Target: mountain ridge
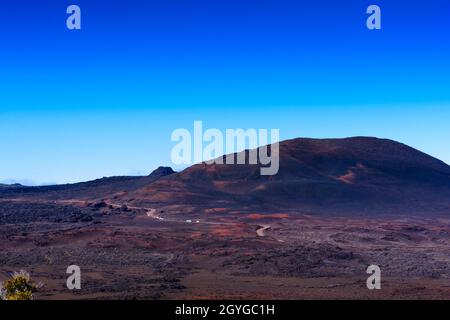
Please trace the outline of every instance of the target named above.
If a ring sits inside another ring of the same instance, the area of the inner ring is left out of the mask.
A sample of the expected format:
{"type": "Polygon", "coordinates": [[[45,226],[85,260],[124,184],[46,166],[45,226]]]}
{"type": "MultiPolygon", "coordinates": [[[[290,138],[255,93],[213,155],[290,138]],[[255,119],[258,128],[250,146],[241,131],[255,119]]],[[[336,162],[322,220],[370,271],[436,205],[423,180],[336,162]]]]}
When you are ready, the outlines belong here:
{"type": "Polygon", "coordinates": [[[193,210],[206,211],[212,208],[260,212],[291,211],[331,214],[357,214],[410,213],[429,214],[450,212],[450,167],[444,162],[406,145],[393,140],[359,136],[339,139],[323,139],[299,138],[282,141],[279,145],[280,167],[278,174],[271,176],[260,176],[260,165],[226,165],[201,163],[191,166],[180,172],[174,172],[170,167],[159,167],[146,177],[111,177],[78,184],[41,187],[28,187],[0,190],[0,197],[18,196],[52,199],[108,200],[135,206],[158,207],[176,206],[189,207],[193,210]]]}
{"type": "Polygon", "coordinates": [[[342,139],[314,139],[298,138],[280,142],[280,170],[276,176],[260,176],[258,165],[211,165],[203,163],[194,165],[174,175],[166,177],[123,197],[123,200],[140,204],[179,203],[201,205],[207,202],[212,206],[229,205],[235,208],[244,207],[250,210],[285,209],[327,212],[366,211],[370,208],[387,212],[406,211],[429,205],[430,211],[447,210],[445,198],[450,195],[450,166],[439,160],[406,145],[392,140],[369,137],[354,137],[342,139]],[[377,202],[385,202],[385,206],[380,206],[377,202]]]}

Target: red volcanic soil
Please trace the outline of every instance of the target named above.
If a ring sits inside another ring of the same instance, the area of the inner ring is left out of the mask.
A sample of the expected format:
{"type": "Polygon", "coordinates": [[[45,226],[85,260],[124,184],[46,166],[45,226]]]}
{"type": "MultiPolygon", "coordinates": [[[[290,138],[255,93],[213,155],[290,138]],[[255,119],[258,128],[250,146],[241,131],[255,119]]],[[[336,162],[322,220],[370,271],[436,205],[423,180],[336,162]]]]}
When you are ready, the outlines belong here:
{"type": "Polygon", "coordinates": [[[142,205],[180,204],[198,207],[208,213],[212,210],[219,210],[235,209],[268,213],[279,210],[310,212],[315,214],[362,215],[389,215],[404,214],[433,215],[450,213],[450,167],[443,162],[405,145],[391,140],[361,137],[343,139],[297,139],[280,142],[280,170],[276,176],[261,176],[259,165],[212,165],[200,164],[192,166],[180,173],[171,175],[119,197],[121,201],[142,205]]]}
{"type": "Polygon", "coordinates": [[[35,295],[39,299],[295,299],[329,299],[334,298],[369,299],[450,299],[450,268],[448,262],[450,251],[450,166],[419,151],[397,142],[383,139],[358,137],[345,139],[297,139],[280,142],[280,170],[276,176],[261,176],[258,165],[195,165],[177,174],[169,168],[159,168],[148,177],[111,177],[78,184],[42,187],[0,186],[0,282],[13,271],[25,269],[46,285],[35,295]],[[82,271],[82,291],[68,291],[65,286],[67,265],[78,264],[82,271]],[[382,290],[370,291],[366,289],[366,268],[373,263],[382,268],[382,290]]]}
{"type": "Polygon", "coordinates": [[[289,214],[285,214],[281,213],[277,214],[265,214],[254,213],[247,215],[247,218],[252,219],[262,219],[266,218],[279,219],[285,219],[289,218],[289,214]]]}
{"type": "Polygon", "coordinates": [[[443,215],[450,213],[450,167],[443,162],[405,145],[391,140],[363,137],[342,139],[297,139],[280,142],[280,168],[278,174],[271,176],[260,176],[260,165],[217,165],[197,164],[177,174],[169,168],[160,168],[147,177],[113,177],[71,185],[27,188],[14,186],[0,189],[0,199],[76,200],[93,201],[107,200],[111,202],[140,207],[190,207],[194,210],[208,214],[221,214],[235,210],[249,212],[273,213],[283,211],[287,213],[300,211],[304,213],[327,215],[366,216],[395,215],[443,215]]]}
{"type": "Polygon", "coordinates": [[[188,223],[183,220],[173,221],[158,221],[139,212],[110,213],[104,208],[96,224],[77,222],[53,222],[0,224],[0,280],[4,280],[13,270],[26,269],[36,279],[46,284],[36,295],[37,299],[427,299],[450,299],[450,268],[448,262],[450,251],[450,219],[394,218],[386,219],[311,217],[299,215],[295,218],[279,219],[268,222],[237,215],[230,215],[225,218],[212,218],[203,223],[188,223]],[[71,291],[65,288],[66,268],[72,264],[80,265],[82,272],[82,291],[71,291]],[[369,291],[366,287],[366,267],[372,264],[378,264],[382,270],[382,291],[369,291]],[[268,226],[261,235],[257,233],[261,225],[268,226]]]}

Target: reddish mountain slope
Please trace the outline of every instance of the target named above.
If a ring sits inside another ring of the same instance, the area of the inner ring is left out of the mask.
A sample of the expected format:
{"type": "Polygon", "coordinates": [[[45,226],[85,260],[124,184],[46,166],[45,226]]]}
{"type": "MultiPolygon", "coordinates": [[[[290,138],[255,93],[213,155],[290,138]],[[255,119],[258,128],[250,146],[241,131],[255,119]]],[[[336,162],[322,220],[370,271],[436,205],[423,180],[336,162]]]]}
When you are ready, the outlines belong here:
{"type": "Polygon", "coordinates": [[[276,176],[261,176],[259,166],[251,165],[215,165],[197,164],[177,174],[166,177],[123,196],[122,200],[144,205],[181,204],[205,207],[224,207],[253,210],[288,210],[309,211],[318,213],[379,214],[404,213],[445,213],[450,211],[450,167],[443,162],[405,145],[391,140],[362,137],[342,139],[297,139],[280,142],[280,170],[276,176]]]}
{"type": "Polygon", "coordinates": [[[318,214],[378,215],[389,214],[450,214],[450,167],[443,162],[403,144],[390,140],[365,137],[356,137],[344,139],[295,139],[280,142],[280,168],[278,174],[273,176],[261,176],[259,165],[215,165],[197,164],[177,174],[169,168],[158,168],[148,177],[114,177],[76,184],[41,187],[0,187],[0,199],[66,200],[107,200],[119,204],[157,208],[175,206],[199,212],[210,212],[212,208],[220,208],[220,212],[232,211],[245,212],[298,212],[318,214]]]}

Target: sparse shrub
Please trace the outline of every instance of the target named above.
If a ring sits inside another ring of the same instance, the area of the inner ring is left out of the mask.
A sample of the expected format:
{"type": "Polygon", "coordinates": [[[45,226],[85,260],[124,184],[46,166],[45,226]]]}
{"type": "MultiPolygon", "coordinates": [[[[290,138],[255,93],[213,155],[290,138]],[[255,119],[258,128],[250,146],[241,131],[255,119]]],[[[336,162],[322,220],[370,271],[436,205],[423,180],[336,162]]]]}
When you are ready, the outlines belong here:
{"type": "Polygon", "coordinates": [[[0,283],[0,300],[34,300],[34,294],[38,288],[42,287],[42,283],[34,283],[31,279],[29,273],[23,270],[19,272],[14,272],[11,276],[11,278],[3,283],[0,283]]]}

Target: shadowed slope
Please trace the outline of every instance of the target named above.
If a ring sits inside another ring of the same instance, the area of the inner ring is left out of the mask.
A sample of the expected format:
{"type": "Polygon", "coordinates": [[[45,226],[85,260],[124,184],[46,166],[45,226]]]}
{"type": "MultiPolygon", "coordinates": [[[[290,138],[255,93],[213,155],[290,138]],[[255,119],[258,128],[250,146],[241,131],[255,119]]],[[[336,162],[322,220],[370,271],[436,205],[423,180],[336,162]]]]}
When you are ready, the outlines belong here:
{"type": "Polygon", "coordinates": [[[0,198],[46,200],[95,200],[108,199],[113,203],[145,207],[175,206],[201,212],[211,208],[220,208],[220,212],[237,211],[278,212],[282,211],[327,214],[369,215],[398,214],[450,214],[450,167],[443,162],[405,145],[391,140],[366,137],[356,137],[343,139],[307,139],[301,138],[280,142],[280,168],[278,174],[271,176],[260,176],[260,165],[208,165],[203,163],[192,166],[179,173],[174,173],[171,168],[160,167],[147,177],[110,177],[83,183],[42,187],[0,187],[0,198]]]}
{"type": "Polygon", "coordinates": [[[107,198],[114,194],[124,192],[129,192],[144,187],[161,178],[176,173],[169,167],[159,167],[147,176],[128,176],[106,177],[91,181],[72,184],[57,185],[36,187],[14,186],[6,188],[0,189],[0,198],[17,197],[24,197],[28,198],[56,200],[64,199],[93,200],[101,198],[107,198]]]}
{"type": "Polygon", "coordinates": [[[325,213],[348,213],[353,214],[376,213],[437,213],[449,211],[450,185],[450,167],[443,162],[405,145],[391,140],[363,137],[342,139],[297,139],[280,142],[280,170],[276,176],[261,176],[258,165],[215,165],[197,164],[181,172],[134,191],[123,198],[134,203],[172,203],[213,207],[247,208],[257,210],[304,210],[325,213]]]}

